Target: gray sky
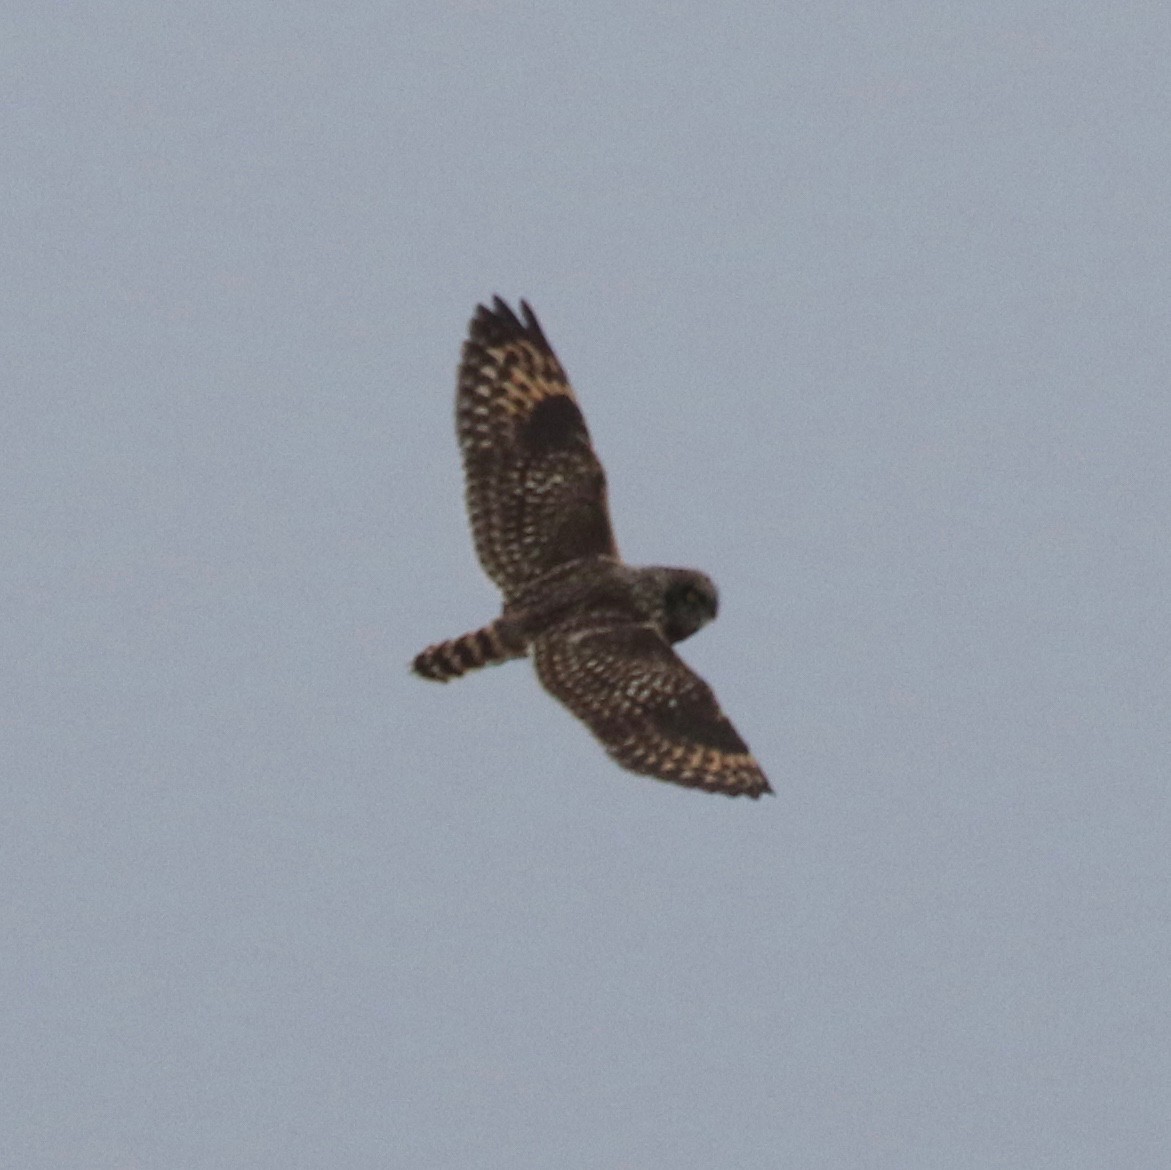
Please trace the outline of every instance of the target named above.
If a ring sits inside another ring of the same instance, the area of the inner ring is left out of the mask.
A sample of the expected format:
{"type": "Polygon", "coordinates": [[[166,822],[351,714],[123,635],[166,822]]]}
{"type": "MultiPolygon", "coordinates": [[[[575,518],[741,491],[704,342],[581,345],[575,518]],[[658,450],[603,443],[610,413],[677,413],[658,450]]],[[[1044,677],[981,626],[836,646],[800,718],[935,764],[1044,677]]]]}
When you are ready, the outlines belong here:
{"type": "Polygon", "coordinates": [[[3,758],[0,1164],[36,1170],[409,1167],[414,1170],[1118,1169],[1162,1167],[1171,1138],[1168,586],[1171,23],[1163,4],[862,4],[194,3],[11,4],[4,25],[3,380],[3,758]],[[441,688],[412,679],[405,665],[421,646],[488,620],[499,602],[470,551],[451,418],[454,365],[472,307],[493,293],[531,299],[574,381],[609,474],[617,537],[629,560],[701,566],[722,586],[721,619],[685,647],[765,766],[779,796],[756,804],[685,791],[620,772],[520,662],[441,688]]]}

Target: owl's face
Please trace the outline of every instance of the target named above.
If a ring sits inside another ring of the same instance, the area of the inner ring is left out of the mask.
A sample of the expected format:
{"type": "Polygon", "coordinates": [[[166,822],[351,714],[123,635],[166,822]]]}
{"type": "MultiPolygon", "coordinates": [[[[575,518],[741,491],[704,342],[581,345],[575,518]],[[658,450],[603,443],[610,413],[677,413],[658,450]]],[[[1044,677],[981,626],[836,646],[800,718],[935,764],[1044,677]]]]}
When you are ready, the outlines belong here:
{"type": "Polygon", "coordinates": [[[663,633],[669,642],[676,643],[689,637],[716,617],[718,608],[718,594],[714,583],[704,574],[690,570],[671,570],[663,594],[663,633]]]}

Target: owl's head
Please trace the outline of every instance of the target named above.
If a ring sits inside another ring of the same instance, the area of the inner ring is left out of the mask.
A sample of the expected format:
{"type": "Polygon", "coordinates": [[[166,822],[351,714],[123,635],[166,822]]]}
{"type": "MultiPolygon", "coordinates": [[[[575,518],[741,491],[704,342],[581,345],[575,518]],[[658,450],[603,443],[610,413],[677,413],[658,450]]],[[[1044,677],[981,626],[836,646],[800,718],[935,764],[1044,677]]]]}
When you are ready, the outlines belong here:
{"type": "Polygon", "coordinates": [[[676,643],[689,637],[716,617],[718,608],[718,593],[714,582],[702,572],[684,569],[659,569],[662,592],[660,596],[662,632],[669,642],[676,643]]]}

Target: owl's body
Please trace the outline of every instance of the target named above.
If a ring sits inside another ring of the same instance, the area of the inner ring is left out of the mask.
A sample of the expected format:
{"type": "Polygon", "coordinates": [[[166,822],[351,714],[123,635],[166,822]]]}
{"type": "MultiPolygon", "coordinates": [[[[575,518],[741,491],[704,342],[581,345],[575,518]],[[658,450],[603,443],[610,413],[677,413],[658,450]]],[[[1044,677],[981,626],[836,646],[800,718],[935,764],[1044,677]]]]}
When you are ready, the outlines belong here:
{"type": "Polygon", "coordinates": [[[711,579],[696,570],[629,566],[620,561],[609,520],[604,475],[567,378],[528,305],[521,301],[523,321],[498,297],[492,310],[480,306],[470,325],[458,377],[456,422],[465,468],[468,513],[479,560],[505,597],[502,615],[485,628],[430,647],[415,658],[415,672],[442,682],[484,665],[531,655],[541,683],[587,725],[613,758],[625,768],[687,786],[754,798],[772,789],[705,683],[670,648],[716,617],[717,595],[711,579]]]}

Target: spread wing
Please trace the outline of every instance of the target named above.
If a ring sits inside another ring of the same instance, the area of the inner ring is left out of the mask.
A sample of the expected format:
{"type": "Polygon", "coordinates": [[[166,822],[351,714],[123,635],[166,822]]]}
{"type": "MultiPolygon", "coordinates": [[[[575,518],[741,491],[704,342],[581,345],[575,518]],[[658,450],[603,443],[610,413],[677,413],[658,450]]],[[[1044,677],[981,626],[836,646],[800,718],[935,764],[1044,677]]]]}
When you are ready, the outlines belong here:
{"type": "Polygon", "coordinates": [[[650,625],[621,624],[579,631],[555,631],[536,640],[531,651],[541,684],[586,724],[608,752],[622,767],[663,780],[710,791],[755,798],[773,791],[749,749],[720,708],[711,689],[682,660],[650,625]]]}
{"type": "Polygon", "coordinates": [[[483,567],[509,599],[552,568],[580,557],[617,554],[607,506],[604,474],[568,380],[529,305],[521,301],[521,319],[497,296],[491,309],[480,305],[470,323],[458,375],[456,417],[466,479],[466,501],[476,550],[483,567]]]}

